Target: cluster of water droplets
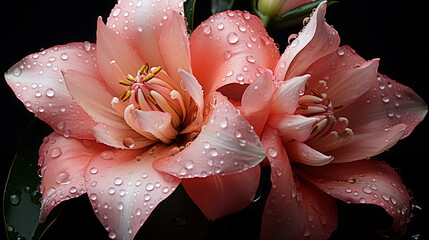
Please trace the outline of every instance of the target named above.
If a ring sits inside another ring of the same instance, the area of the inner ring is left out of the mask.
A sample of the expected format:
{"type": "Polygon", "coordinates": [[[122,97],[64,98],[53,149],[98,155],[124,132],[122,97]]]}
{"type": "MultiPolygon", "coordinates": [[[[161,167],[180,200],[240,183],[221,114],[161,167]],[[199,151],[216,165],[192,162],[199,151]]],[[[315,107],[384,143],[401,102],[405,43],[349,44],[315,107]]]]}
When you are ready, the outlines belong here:
{"type": "MultiPolygon", "coordinates": [[[[6,76],[6,79],[13,89],[16,95],[24,104],[27,109],[49,124],[55,129],[67,136],[72,134],[67,122],[67,116],[71,114],[80,115],[83,110],[68,96],[63,76],[61,71],[69,68],[69,62],[80,62],[85,65],[96,70],[98,67],[95,52],[95,46],[87,42],[82,43],[76,43],[60,46],[56,46],[28,56],[23,59],[12,67],[6,76]],[[63,103],[68,101],[68,105],[63,103]]],[[[72,122],[83,127],[86,119],[82,118],[83,120],[72,122]]],[[[87,135],[92,134],[88,132],[87,135]]]]}

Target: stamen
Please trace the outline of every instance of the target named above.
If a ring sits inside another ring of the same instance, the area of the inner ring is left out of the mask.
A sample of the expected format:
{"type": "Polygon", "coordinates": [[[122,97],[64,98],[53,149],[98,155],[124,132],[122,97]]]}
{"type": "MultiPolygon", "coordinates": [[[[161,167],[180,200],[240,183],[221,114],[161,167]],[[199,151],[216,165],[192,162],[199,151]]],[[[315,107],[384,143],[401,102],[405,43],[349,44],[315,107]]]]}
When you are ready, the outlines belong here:
{"type": "Polygon", "coordinates": [[[305,85],[305,89],[308,89],[309,85],[308,80],[305,85]]]}
{"type": "Polygon", "coordinates": [[[148,73],[149,68],[149,64],[147,62],[146,64],[142,66],[138,72],[138,75],[142,75],[144,73],[148,73]]]}
{"type": "Polygon", "coordinates": [[[149,94],[147,94],[148,99],[156,106],[158,105],[154,98],[149,94]]]}
{"type": "Polygon", "coordinates": [[[120,93],[119,99],[123,99],[127,92],[126,90],[122,90],[121,95],[120,93]]]}
{"type": "Polygon", "coordinates": [[[170,113],[171,117],[171,122],[174,128],[176,128],[180,125],[181,121],[180,118],[177,113],[170,105],[166,99],[159,93],[155,91],[152,90],[151,93],[152,97],[156,100],[158,104],[164,111],[165,112],[170,113]]]}
{"type": "Polygon", "coordinates": [[[143,91],[140,89],[138,89],[137,92],[137,98],[139,106],[143,109],[141,110],[148,111],[152,111],[152,109],[149,105],[147,101],[144,96],[143,91]]]}
{"type": "Polygon", "coordinates": [[[324,103],[325,106],[328,106],[330,103],[331,102],[329,98],[325,98],[324,103]]]}
{"type": "Polygon", "coordinates": [[[315,89],[313,89],[315,88],[311,89],[311,92],[316,96],[320,98],[322,97],[320,93],[315,89]]]}
{"type": "Polygon", "coordinates": [[[158,73],[162,70],[161,66],[157,67],[152,73],[150,73],[143,78],[142,82],[145,82],[151,79],[158,73]]]}
{"type": "Polygon", "coordinates": [[[335,110],[339,109],[343,107],[343,105],[339,104],[338,104],[331,107],[335,110]]]}
{"type": "Polygon", "coordinates": [[[127,80],[128,80],[132,82],[135,82],[136,81],[132,75],[129,74],[126,76],[127,80]]]}
{"type": "Polygon", "coordinates": [[[308,109],[308,106],[300,104],[299,103],[299,108],[306,110],[308,109]]]}
{"type": "Polygon", "coordinates": [[[131,96],[131,91],[127,91],[124,97],[122,98],[121,99],[122,102],[124,102],[128,100],[131,96]]]}
{"type": "Polygon", "coordinates": [[[119,80],[119,84],[126,86],[131,86],[132,84],[133,83],[129,82],[121,80],[120,82],[119,80]]]}

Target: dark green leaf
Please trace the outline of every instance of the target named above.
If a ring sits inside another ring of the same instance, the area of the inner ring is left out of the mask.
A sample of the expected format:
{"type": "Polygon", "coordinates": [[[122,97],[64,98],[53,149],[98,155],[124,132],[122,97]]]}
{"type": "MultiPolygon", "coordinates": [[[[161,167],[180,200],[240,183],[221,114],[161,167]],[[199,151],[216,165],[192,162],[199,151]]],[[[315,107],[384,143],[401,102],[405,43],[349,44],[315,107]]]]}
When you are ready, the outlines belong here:
{"type": "Polygon", "coordinates": [[[211,0],[211,10],[212,14],[214,14],[228,10],[232,10],[231,9],[234,3],[234,0],[211,0]]]}
{"type": "Polygon", "coordinates": [[[195,4],[196,0],[187,0],[184,4],[184,6],[185,18],[188,24],[188,27],[187,25],[188,30],[193,31],[194,27],[193,29],[194,16],[195,4]]]}
{"type": "Polygon", "coordinates": [[[8,239],[40,239],[46,230],[52,223],[55,219],[50,219],[41,225],[39,222],[39,215],[41,203],[39,201],[41,194],[36,190],[40,183],[40,179],[37,174],[39,168],[38,164],[38,154],[39,148],[45,136],[53,131],[50,127],[39,119],[35,119],[30,124],[25,131],[18,147],[17,153],[10,169],[3,197],[3,211],[8,239]]]}
{"type": "MultiPolygon", "coordinates": [[[[277,19],[274,21],[281,22],[282,22],[301,17],[305,16],[311,13],[311,11],[319,5],[323,0],[317,0],[300,6],[287,12],[277,19]]],[[[332,0],[328,0],[328,6],[334,3],[338,3],[338,1],[332,0]]]]}

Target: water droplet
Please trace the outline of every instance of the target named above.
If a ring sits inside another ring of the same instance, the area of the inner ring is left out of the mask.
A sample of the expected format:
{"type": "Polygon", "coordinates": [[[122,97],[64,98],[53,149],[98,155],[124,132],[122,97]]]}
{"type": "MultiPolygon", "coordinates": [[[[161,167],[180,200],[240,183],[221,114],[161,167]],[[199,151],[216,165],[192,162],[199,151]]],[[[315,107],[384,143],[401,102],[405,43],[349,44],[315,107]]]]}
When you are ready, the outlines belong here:
{"type": "Polygon", "coordinates": [[[15,77],[19,77],[21,75],[22,71],[18,66],[17,69],[16,67],[13,71],[13,74],[15,77]]]}
{"type": "Polygon", "coordinates": [[[77,188],[75,187],[71,187],[69,190],[69,191],[71,194],[75,194],[77,192],[77,188]]]}
{"type": "Polygon", "coordinates": [[[116,238],[116,234],[115,231],[111,230],[110,232],[109,230],[108,237],[111,239],[115,239],[116,238]]]}
{"type": "Polygon", "coordinates": [[[237,138],[241,138],[242,136],[241,132],[237,130],[234,132],[234,136],[237,138]]]}
{"type": "Polygon", "coordinates": [[[362,188],[362,191],[367,194],[371,194],[373,192],[371,188],[368,186],[366,186],[362,188]]]}
{"type": "Polygon", "coordinates": [[[20,203],[20,199],[21,200],[19,195],[15,194],[11,194],[13,195],[10,195],[9,199],[11,204],[14,206],[16,206],[20,203]]]}
{"type": "Polygon", "coordinates": [[[194,165],[194,162],[190,160],[188,161],[186,161],[185,166],[187,169],[192,169],[194,165]]]}
{"type": "Polygon", "coordinates": [[[303,19],[303,23],[302,23],[304,27],[310,22],[311,18],[310,17],[306,17],[303,19]]]}
{"type": "Polygon", "coordinates": [[[120,13],[122,9],[119,7],[115,8],[112,12],[112,16],[117,17],[120,13]]]}
{"type": "Polygon", "coordinates": [[[223,23],[219,23],[217,26],[217,29],[222,30],[224,29],[224,27],[223,23]]]}
{"type": "Polygon", "coordinates": [[[91,174],[95,174],[99,171],[95,168],[91,168],[90,171],[91,174]]]}
{"type": "Polygon", "coordinates": [[[226,51],[224,55],[224,58],[227,59],[231,58],[232,55],[230,51],[226,51]]]}
{"type": "Polygon", "coordinates": [[[111,196],[112,195],[115,193],[115,189],[112,187],[111,186],[108,190],[108,192],[111,196]]]}
{"type": "Polygon", "coordinates": [[[53,97],[55,95],[55,91],[51,88],[48,88],[45,92],[46,96],[49,97],[53,97]]]}
{"type": "MultiPolygon", "coordinates": [[[[298,35],[299,34],[291,34],[288,38],[288,44],[291,44],[297,39],[298,35]]],[[[296,44],[298,43],[294,43],[294,46],[298,45],[296,44]]]]}
{"type": "Polygon", "coordinates": [[[117,207],[119,211],[120,209],[122,211],[124,208],[124,204],[122,202],[118,202],[120,203],[117,203],[117,207]]]}
{"type": "Polygon", "coordinates": [[[54,158],[55,158],[59,157],[62,153],[61,149],[58,147],[54,148],[51,152],[51,156],[54,158]]]}
{"type": "Polygon", "coordinates": [[[225,117],[223,117],[220,122],[221,129],[222,128],[226,128],[228,125],[228,119],[225,117]]]}
{"type": "Polygon", "coordinates": [[[218,154],[217,150],[214,148],[212,148],[209,150],[209,154],[213,157],[217,156],[218,154]]]}
{"type": "Polygon", "coordinates": [[[145,194],[144,196],[144,200],[147,201],[148,201],[152,198],[151,197],[149,194],[145,194]]]}
{"type": "Polygon", "coordinates": [[[227,78],[228,77],[232,76],[234,72],[231,70],[229,70],[226,74],[227,78]]]}
{"type": "Polygon", "coordinates": [[[61,172],[61,174],[60,172],[56,178],[56,182],[61,185],[69,184],[72,181],[69,178],[69,173],[65,172],[61,172]]]}
{"type": "Polygon", "coordinates": [[[344,51],[343,49],[339,48],[337,49],[337,53],[339,56],[343,56],[345,52],[344,51]]]}
{"type": "Polygon", "coordinates": [[[208,25],[207,25],[203,27],[203,32],[206,34],[210,34],[211,32],[211,27],[208,25]]]}
{"type": "Polygon", "coordinates": [[[239,40],[239,38],[237,34],[233,32],[229,33],[227,37],[227,41],[231,44],[236,44],[239,40]]]}
{"type": "Polygon", "coordinates": [[[390,100],[388,96],[384,95],[383,94],[381,98],[384,103],[388,103],[390,100]]]}
{"type": "Polygon", "coordinates": [[[163,193],[167,193],[169,190],[169,188],[168,187],[164,187],[162,190],[163,193]]]}
{"type": "Polygon", "coordinates": [[[246,60],[250,63],[254,63],[255,62],[255,58],[251,55],[250,55],[246,57],[246,60]]]}
{"type": "Polygon", "coordinates": [[[121,185],[123,182],[121,178],[119,177],[118,177],[114,179],[114,184],[117,186],[121,185]]]}
{"type": "Polygon", "coordinates": [[[206,171],[203,171],[199,174],[201,174],[201,177],[207,177],[208,175],[206,171]]]}
{"type": "Polygon", "coordinates": [[[89,50],[90,52],[91,46],[90,42],[86,41],[83,43],[84,50],[88,52],[89,50]]]}
{"type": "Polygon", "coordinates": [[[267,152],[268,156],[274,158],[276,157],[278,153],[277,152],[273,147],[269,147],[267,150],[267,152]]]}
{"type": "Polygon", "coordinates": [[[134,140],[131,138],[125,138],[123,141],[123,145],[127,148],[133,148],[135,145],[134,140]]]}
{"type": "Polygon", "coordinates": [[[91,193],[90,195],[90,199],[94,201],[97,199],[97,195],[95,193],[91,193]]]}
{"type": "Polygon", "coordinates": [[[148,183],[145,188],[147,191],[152,191],[154,189],[154,185],[152,183],[148,183]]]}
{"type": "Polygon", "coordinates": [[[62,53],[60,57],[61,57],[62,60],[67,60],[69,57],[67,53],[62,53]]]}
{"type": "Polygon", "coordinates": [[[101,158],[105,160],[109,160],[114,158],[115,156],[113,152],[111,151],[103,151],[100,155],[101,158]]]}

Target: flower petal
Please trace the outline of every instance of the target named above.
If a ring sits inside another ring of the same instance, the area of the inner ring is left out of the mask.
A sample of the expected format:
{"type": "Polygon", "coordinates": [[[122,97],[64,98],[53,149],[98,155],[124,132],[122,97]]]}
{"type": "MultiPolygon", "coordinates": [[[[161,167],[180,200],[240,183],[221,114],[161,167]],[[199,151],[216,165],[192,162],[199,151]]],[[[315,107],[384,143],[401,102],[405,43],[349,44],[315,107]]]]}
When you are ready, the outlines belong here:
{"type": "Polygon", "coordinates": [[[248,86],[243,95],[242,100],[242,105],[245,117],[248,122],[254,127],[254,131],[259,135],[261,134],[270,112],[270,109],[273,93],[275,89],[273,82],[273,76],[271,71],[267,70],[254,82],[248,86]]]}
{"type": "Polygon", "coordinates": [[[254,197],[259,184],[260,172],[260,166],[255,166],[245,171],[234,174],[222,176],[216,175],[205,178],[199,178],[183,179],[182,183],[188,195],[201,210],[208,219],[212,221],[233,213],[239,212],[250,204],[254,197]]]}
{"type": "Polygon", "coordinates": [[[341,161],[348,161],[361,159],[372,156],[381,152],[392,146],[398,140],[407,136],[412,132],[416,125],[422,121],[427,112],[427,106],[423,100],[411,89],[385,76],[379,75],[372,84],[368,91],[346,108],[337,110],[336,115],[346,117],[349,121],[349,128],[353,130],[354,136],[348,144],[335,150],[331,154],[336,158],[336,162],[340,160],[336,153],[342,152],[341,161]],[[343,149],[351,149],[361,147],[372,151],[364,153],[362,150],[360,155],[355,155],[356,151],[349,152],[355,156],[348,156],[343,149]]]}
{"type": "MultiPolygon", "coordinates": [[[[159,43],[160,42],[161,34],[168,24],[168,22],[172,16],[173,11],[180,13],[184,16],[183,11],[183,0],[159,1],[139,1],[125,0],[118,2],[111,12],[107,22],[107,26],[124,39],[135,49],[141,58],[152,66],[161,66],[167,68],[163,63],[163,58],[159,43]]],[[[182,16],[181,21],[185,21],[182,16]]]]}
{"type": "Polygon", "coordinates": [[[275,73],[276,78],[280,80],[286,80],[296,76],[304,75],[311,64],[317,60],[333,52],[338,48],[340,40],[336,30],[325,22],[325,16],[327,4],[324,0],[316,9],[313,13],[310,21],[304,28],[299,35],[285,50],[276,66],[275,73]]]}
{"type": "Polygon", "coordinates": [[[270,116],[267,122],[271,127],[279,130],[281,134],[281,137],[284,143],[287,143],[293,140],[298,140],[296,141],[304,142],[311,134],[313,130],[313,126],[321,119],[313,117],[306,117],[299,115],[277,114],[279,115],[270,115],[270,116]]]}
{"type": "Polygon", "coordinates": [[[259,75],[263,73],[263,68],[274,69],[275,64],[279,57],[279,51],[273,40],[268,35],[262,23],[259,18],[246,12],[236,11],[226,11],[212,16],[201,24],[193,33],[190,40],[191,48],[191,57],[194,76],[198,79],[206,93],[214,91],[225,85],[233,83],[244,84],[248,84],[256,80],[259,75]]]}
{"type": "Polygon", "coordinates": [[[98,78],[98,72],[97,65],[95,61],[95,45],[86,42],[84,43],[72,43],[65,45],[56,46],[28,56],[23,59],[10,68],[5,74],[5,79],[18,98],[22,101],[29,111],[34,113],[39,118],[50,125],[55,131],[66,136],[88,139],[95,139],[92,135],[91,129],[95,124],[82,108],[72,99],[65,85],[61,71],[65,69],[73,69],[86,72],[90,76],[94,78],[98,78]]]}
{"type": "MultiPolygon", "coordinates": [[[[190,96],[196,105],[196,109],[195,118],[185,129],[180,132],[183,133],[188,133],[194,131],[199,131],[201,127],[203,119],[204,99],[203,91],[201,86],[193,75],[185,71],[181,70],[180,69],[179,73],[186,91],[190,96]]],[[[192,118],[192,113],[188,111],[188,118],[192,118]]],[[[192,108],[190,107],[187,109],[189,110],[192,108]]]]}
{"type": "Polygon", "coordinates": [[[304,91],[307,80],[311,77],[308,74],[303,76],[295,77],[286,81],[279,82],[278,87],[274,94],[271,109],[271,114],[279,114],[283,113],[288,114],[293,114],[297,108],[300,94],[304,91]]]}
{"type": "Polygon", "coordinates": [[[112,30],[105,26],[100,16],[97,23],[97,58],[100,69],[100,72],[106,85],[115,93],[120,94],[124,88],[119,82],[121,80],[125,80],[127,74],[135,75],[144,63],[132,47],[123,39],[119,36],[115,34],[112,30]],[[120,68],[121,74],[116,74],[114,68],[116,67],[120,68]],[[111,65],[115,63],[115,67],[111,65]],[[121,76],[122,72],[124,76],[121,76]]]}
{"type": "Polygon", "coordinates": [[[304,143],[297,141],[292,141],[292,142],[285,144],[285,147],[291,162],[295,162],[313,166],[320,166],[325,165],[331,162],[334,158],[331,156],[323,154],[320,152],[312,148],[304,143]]]}
{"type": "Polygon", "coordinates": [[[189,37],[188,39],[186,24],[182,16],[179,15],[176,11],[172,11],[171,17],[169,17],[162,32],[160,36],[159,47],[164,65],[169,75],[176,84],[179,87],[181,78],[179,75],[179,69],[182,69],[187,72],[191,72],[190,60],[189,37]]]}
{"type": "Polygon", "coordinates": [[[299,166],[296,171],[323,191],[340,200],[350,203],[375,204],[384,208],[394,219],[392,226],[393,229],[398,228],[403,234],[405,231],[405,225],[410,219],[410,197],[406,188],[397,173],[388,164],[373,160],[362,160],[348,163],[332,164],[320,167],[299,166]]]}
{"type": "Polygon", "coordinates": [[[158,157],[164,156],[168,151],[165,145],[160,144],[147,151],[135,150],[116,150],[111,152],[106,156],[101,155],[93,159],[89,165],[88,170],[85,175],[88,195],[96,215],[105,228],[109,231],[109,238],[126,239],[132,239],[146,220],[155,207],[163,200],[169,196],[179,184],[179,179],[173,177],[156,171],[152,167],[152,162],[158,157]]]}
{"type": "Polygon", "coordinates": [[[111,101],[113,97],[105,85],[99,81],[80,72],[72,70],[67,70],[63,72],[68,91],[73,98],[91,117],[95,121],[99,123],[104,123],[116,128],[126,128],[126,124],[123,120],[122,116],[112,108],[111,101]]]}
{"type": "Polygon", "coordinates": [[[154,167],[159,170],[182,178],[205,177],[212,175],[219,175],[236,173],[243,171],[256,165],[265,158],[265,154],[260,143],[259,138],[247,121],[241,116],[230,102],[223,96],[219,93],[214,94],[213,108],[208,118],[207,123],[202,129],[197,138],[187,147],[182,151],[173,156],[160,159],[154,163],[154,167]]]}
{"type": "Polygon", "coordinates": [[[41,168],[42,180],[41,180],[42,202],[40,220],[43,223],[52,209],[62,201],[77,197],[86,192],[84,173],[91,158],[108,149],[108,147],[89,140],[79,140],[71,138],[66,138],[54,132],[45,138],[43,143],[40,148],[39,153],[39,164],[41,168]]]}
{"type": "Polygon", "coordinates": [[[271,166],[271,181],[273,186],[267,200],[262,219],[261,239],[327,239],[337,226],[337,210],[335,200],[316,188],[311,184],[304,180],[300,181],[294,179],[294,175],[285,150],[283,146],[277,130],[268,128],[263,132],[262,143],[264,147],[271,166]]]}
{"type": "Polygon", "coordinates": [[[124,129],[119,129],[109,126],[105,124],[101,123],[93,128],[93,132],[98,141],[111,147],[124,149],[131,148],[136,149],[145,147],[153,144],[157,142],[157,138],[148,138],[143,136],[132,129],[128,127],[124,129]]]}

